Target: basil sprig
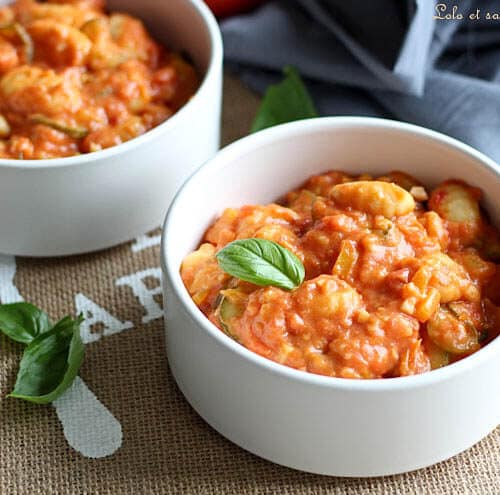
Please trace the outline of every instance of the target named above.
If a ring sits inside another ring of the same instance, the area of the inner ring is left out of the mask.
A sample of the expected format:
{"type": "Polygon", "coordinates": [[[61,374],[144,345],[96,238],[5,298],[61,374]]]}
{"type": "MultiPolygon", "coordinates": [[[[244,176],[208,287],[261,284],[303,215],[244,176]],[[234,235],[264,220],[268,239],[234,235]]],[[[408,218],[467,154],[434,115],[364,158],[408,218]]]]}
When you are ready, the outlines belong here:
{"type": "Polygon", "coordinates": [[[297,256],[276,242],[257,238],[250,238],[233,241],[218,252],[216,256],[220,267],[227,273],[242,280],[261,286],[273,286],[288,290],[292,290],[296,288],[303,282],[305,274],[304,266],[297,256]]]}
{"type": "Polygon", "coordinates": [[[52,326],[46,313],[30,303],[19,303],[0,305],[0,331],[13,340],[27,345],[22,358],[14,389],[8,396],[40,404],[52,402],[59,397],[70,387],[78,373],[84,356],[84,345],[81,340],[80,333],[80,326],[84,318],[80,316],[75,320],[67,316],[52,326]]]}
{"type": "Polygon", "coordinates": [[[315,107],[314,103],[297,70],[291,66],[286,66],[283,70],[285,77],[281,82],[268,88],[265,94],[251,128],[251,132],[255,132],[276,125],[302,119],[318,117],[318,113],[315,107]]]}
{"type": "Polygon", "coordinates": [[[0,331],[13,340],[24,344],[28,344],[37,336],[48,331],[51,327],[49,319],[46,313],[30,303],[16,303],[0,305],[0,331]]]}

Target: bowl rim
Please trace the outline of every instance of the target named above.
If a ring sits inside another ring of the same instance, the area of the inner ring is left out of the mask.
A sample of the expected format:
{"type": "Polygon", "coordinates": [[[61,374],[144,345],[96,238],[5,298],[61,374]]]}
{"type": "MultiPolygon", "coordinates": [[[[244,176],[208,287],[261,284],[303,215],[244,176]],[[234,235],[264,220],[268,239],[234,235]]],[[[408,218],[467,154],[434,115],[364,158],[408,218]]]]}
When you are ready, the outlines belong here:
{"type": "Polygon", "coordinates": [[[177,121],[185,115],[194,104],[204,96],[211,81],[217,78],[222,67],[223,51],[222,35],[215,17],[203,0],[183,0],[190,4],[192,11],[203,21],[209,37],[210,47],[210,55],[209,62],[202,81],[194,95],[176,112],[164,122],[141,135],[123,143],[101,150],[90,153],[58,158],[24,160],[5,158],[0,158],[0,169],[49,169],[61,167],[68,167],[94,163],[100,160],[127,153],[133,149],[146,143],[176,125],[177,121]]]}
{"type": "Polygon", "coordinates": [[[432,371],[416,375],[392,378],[376,379],[355,379],[324,376],[292,368],[263,357],[234,341],[206,318],[193,301],[183,283],[179,271],[180,267],[173,267],[169,260],[169,245],[175,237],[175,233],[170,232],[173,220],[177,214],[177,205],[194,181],[205,181],[234,158],[285,137],[289,138],[306,132],[326,130],[332,132],[335,128],[355,126],[395,130],[418,136],[445,145],[473,158],[479,166],[495,174],[500,178],[500,166],[484,154],[460,141],[438,132],[423,127],[394,120],[369,117],[334,116],[309,119],[279,125],[242,138],[227,146],[193,173],[177,192],[169,208],[162,228],[161,257],[162,273],[178,300],[185,314],[206,333],[223,347],[254,366],[283,378],[318,387],[367,392],[394,391],[414,389],[431,385],[449,380],[474,368],[489,360],[497,353],[500,358],[500,336],[475,353],[454,363],[432,371]]]}

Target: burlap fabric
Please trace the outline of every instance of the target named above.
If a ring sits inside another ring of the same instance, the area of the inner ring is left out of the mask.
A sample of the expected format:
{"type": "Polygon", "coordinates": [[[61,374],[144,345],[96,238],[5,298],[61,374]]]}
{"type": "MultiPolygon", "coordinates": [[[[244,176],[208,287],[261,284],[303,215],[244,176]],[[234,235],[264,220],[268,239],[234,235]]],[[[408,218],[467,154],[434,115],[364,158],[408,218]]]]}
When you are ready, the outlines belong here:
{"type": "MultiPolygon", "coordinates": [[[[155,319],[145,325],[141,322],[145,311],[129,287],[115,285],[118,278],[159,265],[159,246],[154,246],[134,252],[129,244],[95,254],[56,260],[18,259],[15,284],[24,298],[44,308],[55,318],[75,311],[74,295],[81,292],[121,320],[133,322],[134,328],[87,345],[81,377],[121,423],[123,430],[123,445],[114,455],[103,459],[87,459],[67,445],[54,409],[50,406],[39,406],[4,397],[13,385],[21,348],[2,337],[0,352],[0,490],[1,495],[20,494],[100,494],[143,493],[166,494],[413,494],[500,494],[500,428],[467,452],[433,467],[404,475],[374,479],[344,479],[316,476],[290,470],[259,459],[230,443],[205,424],[183,399],[168,371],[165,353],[162,319],[155,319]]],[[[228,142],[246,133],[258,100],[233,79],[226,77],[224,124],[224,141],[228,142]]],[[[153,285],[159,283],[150,277],[145,283],[153,285]]]]}

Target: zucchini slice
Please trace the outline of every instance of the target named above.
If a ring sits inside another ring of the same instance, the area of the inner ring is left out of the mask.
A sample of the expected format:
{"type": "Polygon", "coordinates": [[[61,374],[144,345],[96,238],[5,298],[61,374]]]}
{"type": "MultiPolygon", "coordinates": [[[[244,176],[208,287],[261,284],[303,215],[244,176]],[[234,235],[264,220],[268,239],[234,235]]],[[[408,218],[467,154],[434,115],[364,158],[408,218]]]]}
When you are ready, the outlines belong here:
{"type": "Polygon", "coordinates": [[[245,309],[248,295],[238,289],[228,289],[220,292],[220,301],[216,310],[216,315],[224,332],[233,339],[238,340],[236,333],[233,328],[234,319],[241,317],[245,309]]]}
{"type": "Polygon", "coordinates": [[[62,132],[75,139],[81,139],[87,136],[89,131],[85,128],[80,126],[68,126],[60,122],[40,114],[35,114],[30,117],[30,120],[32,123],[41,124],[62,132]]]}
{"type": "Polygon", "coordinates": [[[450,354],[445,350],[437,345],[426,335],[423,342],[425,350],[429,358],[431,367],[432,370],[440,368],[449,364],[450,362],[450,354]]]}
{"type": "Polygon", "coordinates": [[[15,23],[0,27],[0,34],[1,34],[8,38],[16,37],[22,42],[26,59],[26,63],[29,64],[33,61],[34,55],[34,44],[32,38],[26,30],[24,26],[16,22],[15,23]]]}
{"type": "Polygon", "coordinates": [[[456,355],[464,354],[472,352],[478,349],[479,345],[479,337],[478,332],[473,323],[462,309],[460,302],[456,302],[442,305],[435,315],[427,322],[427,331],[430,338],[437,346],[449,353],[456,355]]]}

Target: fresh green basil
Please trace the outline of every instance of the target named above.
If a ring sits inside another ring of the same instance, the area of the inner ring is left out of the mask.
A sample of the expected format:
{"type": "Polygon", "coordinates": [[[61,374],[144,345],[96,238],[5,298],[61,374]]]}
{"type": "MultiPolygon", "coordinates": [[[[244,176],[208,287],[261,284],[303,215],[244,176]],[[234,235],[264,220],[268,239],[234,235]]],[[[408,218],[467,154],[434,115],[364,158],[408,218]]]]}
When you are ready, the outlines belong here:
{"type": "Polygon", "coordinates": [[[8,396],[42,404],[51,402],[58,398],[73,382],[78,372],[83,359],[84,347],[80,337],[80,325],[83,319],[80,315],[75,321],[69,317],[64,318],[52,327],[47,313],[29,303],[21,302],[16,303],[0,305],[0,331],[13,340],[27,345],[22,358],[14,389],[8,396]]]}
{"type": "Polygon", "coordinates": [[[216,257],[221,268],[227,273],[242,280],[261,286],[274,286],[288,290],[292,290],[299,286],[304,279],[305,273],[304,266],[297,256],[276,242],[254,238],[233,241],[218,252],[216,257]]]}
{"type": "Polygon", "coordinates": [[[51,327],[49,319],[46,313],[33,305],[25,302],[0,305],[0,331],[13,340],[24,344],[28,344],[36,337],[48,331],[51,327]]]}
{"type": "Polygon", "coordinates": [[[41,404],[51,403],[70,387],[78,373],[84,354],[84,346],[80,337],[80,325],[83,320],[81,316],[74,320],[69,317],[62,318],[51,330],[41,334],[29,343],[23,355],[14,389],[9,396],[41,404]]]}
{"type": "Polygon", "coordinates": [[[294,67],[288,66],[283,69],[285,76],[282,82],[271,86],[267,89],[251,128],[251,132],[255,132],[270,127],[287,122],[309,118],[313,118],[319,116],[314,103],[305,86],[297,70],[294,67]]]}

